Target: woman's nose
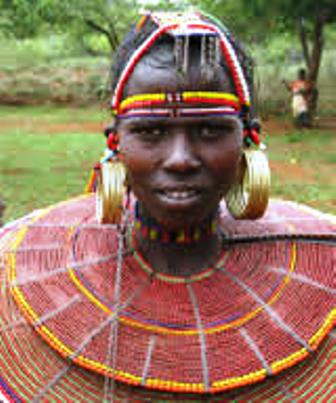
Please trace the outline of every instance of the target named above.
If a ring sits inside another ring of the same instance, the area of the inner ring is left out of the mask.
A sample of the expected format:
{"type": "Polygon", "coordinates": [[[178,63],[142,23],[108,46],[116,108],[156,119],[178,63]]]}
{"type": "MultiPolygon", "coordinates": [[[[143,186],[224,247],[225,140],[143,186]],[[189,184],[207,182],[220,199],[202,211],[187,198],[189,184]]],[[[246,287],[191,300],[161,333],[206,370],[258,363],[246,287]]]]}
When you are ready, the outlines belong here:
{"type": "Polygon", "coordinates": [[[163,164],[164,169],[169,171],[180,172],[186,172],[196,170],[200,167],[201,163],[200,159],[198,157],[191,139],[188,135],[188,133],[182,132],[172,133],[167,145],[166,154],[166,158],[163,164]]]}

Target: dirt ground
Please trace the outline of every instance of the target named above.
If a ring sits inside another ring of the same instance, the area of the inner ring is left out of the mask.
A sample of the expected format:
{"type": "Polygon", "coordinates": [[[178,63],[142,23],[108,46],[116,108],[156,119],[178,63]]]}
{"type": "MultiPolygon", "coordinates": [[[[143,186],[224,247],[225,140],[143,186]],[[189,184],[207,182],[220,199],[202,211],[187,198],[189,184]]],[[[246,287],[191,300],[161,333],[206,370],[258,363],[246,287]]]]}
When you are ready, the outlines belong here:
{"type": "MultiPolygon", "coordinates": [[[[271,118],[262,122],[264,132],[270,135],[280,135],[288,133],[293,131],[293,123],[289,120],[271,118]]],[[[336,136],[336,117],[330,117],[326,118],[325,117],[321,118],[316,118],[314,126],[317,130],[330,131],[334,131],[336,136]]]]}

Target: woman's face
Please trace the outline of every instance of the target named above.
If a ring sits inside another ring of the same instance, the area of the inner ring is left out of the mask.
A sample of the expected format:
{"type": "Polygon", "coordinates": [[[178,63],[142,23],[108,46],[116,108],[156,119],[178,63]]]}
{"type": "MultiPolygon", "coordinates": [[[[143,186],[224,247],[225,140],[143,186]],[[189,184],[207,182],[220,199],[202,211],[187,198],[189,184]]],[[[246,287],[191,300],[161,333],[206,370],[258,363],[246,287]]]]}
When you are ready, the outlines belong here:
{"type": "MultiPolygon", "coordinates": [[[[201,118],[131,118],[118,123],[121,155],[128,171],[128,182],[132,190],[141,203],[146,212],[168,229],[175,230],[196,225],[216,210],[221,199],[233,182],[240,154],[242,139],[242,128],[239,119],[234,116],[211,117],[206,116],[201,118]]],[[[202,82],[189,74],[187,80],[179,77],[174,68],[168,69],[155,68],[149,64],[140,64],[134,71],[128,85],[127,96],[146,93],[193,91],[228,91],[227,83],[202,82]]]]}

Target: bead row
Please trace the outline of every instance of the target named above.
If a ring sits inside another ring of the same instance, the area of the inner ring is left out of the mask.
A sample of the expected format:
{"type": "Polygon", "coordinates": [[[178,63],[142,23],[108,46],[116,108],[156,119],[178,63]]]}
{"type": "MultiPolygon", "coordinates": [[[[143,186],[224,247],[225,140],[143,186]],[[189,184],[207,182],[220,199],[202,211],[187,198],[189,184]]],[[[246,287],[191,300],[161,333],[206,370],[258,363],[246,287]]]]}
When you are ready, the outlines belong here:
{"type": "Polygon", "coordinates": [[[217,92],[195,92],[170,93],[168,94],[163,93],[143,94],[139,94],[128,97],[122,101],[117,111],[118,114],[122,114],[131,109],[152,108],[160,106],[170,107],[178,105],[181,103],[186,104],[206,104],[231,107],[235,110],[240,110],[239,98],[233,94],[217,92]]]}

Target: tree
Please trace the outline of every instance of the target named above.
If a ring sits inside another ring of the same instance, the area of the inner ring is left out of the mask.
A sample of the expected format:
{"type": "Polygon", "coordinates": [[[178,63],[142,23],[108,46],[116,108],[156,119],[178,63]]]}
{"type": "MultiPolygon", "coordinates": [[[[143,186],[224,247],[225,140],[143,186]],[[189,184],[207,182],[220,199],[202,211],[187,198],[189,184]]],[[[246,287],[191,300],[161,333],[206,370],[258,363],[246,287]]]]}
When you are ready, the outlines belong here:
{"type": "Polygon", "coordinates": [[[26,0],[0,0],[0,8],[1,12],[0,17],[0,29],[3,34],[13,36],[20,39],[33,36],[37,33],[41,22],[36,6],[38,2],[37,0],[28,1],[26,0]]]}
{"type": "Polygon", "coordinates": [[[18,38],[23,38],[32,37],[47,31],[49,29],[70,33],[90,51],[88,42],[85,42],[86,37],[94,32],[106,38],[110,51],[113,52],[119,44],[119,38],[137,14],[139,8],[136,0],[64,0],[60,1],[54,0],[0,0],[1,13],[0,24],[4,32],[18,38]]]}
{"type": "Polygon", "coordinates": [[[274,0],[270,2],[266,0],[242,0],[244,6],[249,8],[252,15],[265,15],[268,19],[272,19],[276,15],[281,16],[278,22],[281,22],[283,28],[295,30],[300,42],[303,56],[308,74],[308,78],[312,84],[313,90],[313,95],[310,99],[309,110],[312,119],[316,112],[318,97],[317,84],[325,42],[324,36],[326,24],[336,23],[336,2],[333,0],[322,0],[318,1],[312,0],[297,0],[294,2],[290,0],[274,0]]]}
{"type": "Polygon", "coordinates": [[[39,0],[41,4],[41,15],[43,19],[53,26],[58,26],[72,32],[76,39],[82,43],[90,51],[88,42],[85,43],[85,38],[93,32],[103,36],[107,41],[111,53],[113,53],[119,44],[119,39],[123,34],[125,30],[138,13],[138,5],[136,0],[63,0],[60,2],[53,0],[39,0]]]}

